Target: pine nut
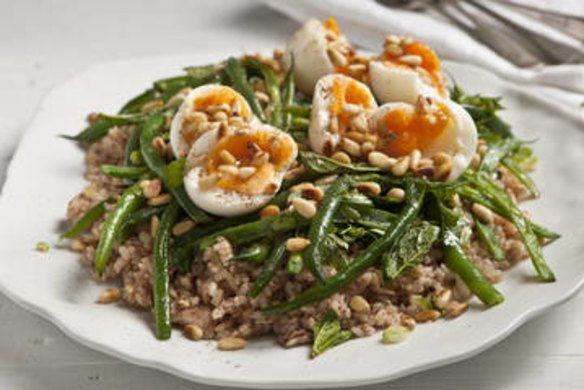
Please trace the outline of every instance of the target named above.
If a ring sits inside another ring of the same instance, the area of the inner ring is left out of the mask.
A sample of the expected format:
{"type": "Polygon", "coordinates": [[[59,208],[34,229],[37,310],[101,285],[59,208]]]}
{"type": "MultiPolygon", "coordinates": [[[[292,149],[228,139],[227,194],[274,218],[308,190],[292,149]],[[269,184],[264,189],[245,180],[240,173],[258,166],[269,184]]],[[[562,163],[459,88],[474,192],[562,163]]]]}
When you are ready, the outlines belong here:
{"type": "Polygon", "coordinates": [[[415,171],[418,167],[422,156],[420,150],[416,149],[414,149],[410,154],[410,170],[415,171]]]}
{"type": "Polygon", "coordinates": [[[358,183],[357,183],[356,187],[359,191],[372,196],[376,196],[380,194],[381,192],[381,188],[379,184],[375,182],[360,182],[358,183]]]}
{"type": "Polygon", "coordinates": [[[397,160],[388,156],[383,153],[374,151],[368,154],[368,161],[370,165],[380,168],[384,170],[390,170],[397,160]]]}
{"type": "Polygon", "coordinates": [[[153,206],[160,206],[168,203],[172,200],[172,196],[169,194],[163,194],[156,197],[152,198],[148,201],[148,205],[153,206]]]}
{"type": "Polygon", "coordinates": [[[228,115],[223,111],[219,111],[213,114],[213,120],[221,122],[222,121],[227,121],[228,119],[228,115]]]}
{"type": "Polygon", "coordinates": [[[164,106],[164,102],[162,100],[158,99],[157,99],[144,104],[140,109],[141,112],[149,112],[156,109],[161,108],[164,106]]]}
{"type": "Polygon", "coordinates": [[[411,316],[406,314],[402,314],[400,317],[400,324],[404,326],[411,330],[413,330],[417,324],[415,319],[411,316]]]}
{"type": "Polygon", "coordinates": [[[352,128],[360,132],[366,132],[368,129],[366,116],[362,114],[363,115],[357,115],[352,118],[350,122],[352,128]]]}
{"type": "Polygon", "coordinates": [[[230,165],[221,165],[216,169],[220,172],[224,174],[236,176],[239,174],[239,170],[236,166],[230,165]]]}
{"type": "Polygon", "coordinates": [[[100,293],[97,302],[103,304],[113,303],[118,301],[122,298],[121,290],[117,288],[108,288],[100,293]]]}
{"type": "Polygon", "coordinates": [[[320,186],[322,185],[323,186],[329,185],[336,181],[338,179],[338,175],[329,175],[316,180],[314,184],[320,186]]]}
{"type": "Polygon", "coordinates": [[[447,317],[451,318],[455,318],[459,316],[465,312],[468,308],[469,304],[465,302],[461,303],[456,301],[451,301],[446,305],[445,310],[447,317]]]}
{"type": "Polygon", "coordinates": [[[334,160],[344,164],[351,164],[352,162],[351,158],[347,153],[340,151],[336,152],[330,157],[334,160]]]}
{"type": "Polygon", "coordinates": [[[266,104],[270,102],[270,98],[269,97],[266,93],[258,91],[256,91],[255,94],[259,101],[262,103],[266,104]]]}
{"type": "Polygon", "coordinates": [[[439,311],[435,310],[424,310],[414,314],[414,318],[417,322],[421,323],[425,322],[434,321],[441,317],[441,313],[439,311]]]}
{"type": "Polygon", "coordinates": [[[327,50],[327,52],[333,64],[339,67],[344,67],[348,65],[348,62],[345,56],[339,51],[333,48],[329,47],[327,50]]]}
{"type": "Polygon", "coordinates": [[[401,42],[401,38],[398,36],[394,34],[389,34],[384,37],[384,44],[392,44],[399,45],[401,42]]]}
{"type": "Polygon", "coordinates": [[[375,145],[371,142],[367,141],[361,144],[361,151],[363,155],[367,155],[373,151],[374,151],[375,147],[375,145]]]}
{"type": "Polygon", "coordinates": [[[195,222],[191,220],[184,220],[174,225],[172,232],[174,236],[179,236],[185,234],[196,226],[195,222]]]}
{"type": "Polygon", "coordinates": [[[477,169],[480,165],[481,161],[481,157],[479,153],[475,153],[472,158],[470,164],[471,167],[475,169],[477,169]]]}
{"type": "Polygon", "coordinates": [[[473,203],[471,207],[472,212],[480,219],[483,223],[492,224],[494,216],[493,217],[493,212],[488,208],[482,205],[477,203],[473,203]]]}
{"type": "Polygon", "coordinates": [[[395,202],[400,203],[405,199],[405,195],[406,195],[404,190],[400,188],[392,188],[387,192],[386,197],[395,202]]]}
{"type": "Polygon", "coordinates": [[[201,340],[203,337],[203,330],[198,325],[194,324],[189,324],[184,327],[184,332],[185,336],[191,340],[196,341],[201,340]]]}
{"type": "Polygon", "coordinates": [[[345,151],[352,156],[356,157],[360,157],[361,155],[361,149],[359,143],[356,142],[344,136],[341,140],[341,148],[345,151]]]}
{"type": "Polygon", "coordinates": [[[360,295],[355,295],[350,299],[349,303],[349,307],[354,311],[360,313],[366,313],[370,312],[371,308],[369,303],[365,298],[360,295]]]}
{"type": "Polygon", "coordinates": [[[313,183],[309,182],[303,182],[290,187],[290,192],[301,192],[306,189],[310,188],[314,188],[315,186],[313,183]]]}
{"type": "Polygon", "coordinates": [[[388,54],[389,54],[393,56],[402,56],[404,52],[402,48],[399,45],[395,44],[390,44],[385,46],[384,51],[388,54]]]}
{"type": "Polygon", "coordinates": [[[342,111],[343,111],[351,115],[355,115],[359,114],[363,112],[363,108],[356,104],[346,103],[342,105],[342,111]]]}
{"type": "Polygon", "coordinates": [[[408,156],[404,156],[399,158],[395,164],[393,165],[391,170],[392,174],[399,177],[405,175],[405,174],[408,170],[410,161],[410,157],[408,156]]]}
{"type": "Polygon", "coordinates": [[[305,199],[297,197],[292,200],[292,204],[295,210],[305,218],[310,219],[314,217],[316,213],[316,206],[311,202],[305,199]]]}
{"type": "Polygon", "coordinates": [[[82,252],[84,251],[86,246],[85,245],[82,241],[78,239],[75,239],[71,241],[70,248],[74,251],[78,252],[82,252]]]}
{"type": "Polygon", "coordinates": [[[217,182],[219,178],[217,175],[206,175],[199,178],[199,188],[204,191],[208,190],[213,187],[214,187],[217,182]]]}
{"type": "Polygon", "coordinates": [[[269,205],[265,207],[260,211],[260,218],[265,218],[277,216],[281,213],[280,208],[276,205],[269,205]]]}
{"type": "Polygon", "coordinates": [[[222,162],[227,165],[235,165],[237,161],[236,159],[228,150],[224,149],[220,151],[219,156],[222,162]]]}
{"type": "Polygon", "coordinates": [[[453,291],[448,288],[444,288],[438,292],[435,297],[434,301],[434,305],[440,309],[444,309],[449,302],[451,301],[452,297],[452,292],[453,291]]]}
{"type": "Polygon", "coordinates": [[[152,180],[145,180],[141,181],[140,186],[144,195],[147,199],[150,199],[155,197],[159,195],[162,189],[162,184],[160,180],[161,179],[156,178],[152,180]]]}
{"type": "Polygon", "coordinates": [[[290,252],[298,252],[302,251],[307,248],[310,244],[310,240],[307,239],[302,237],[293,237],[286,240],[286,249],[290,252]]]}
{"type": "Polygon", "coordinates": [[[314,187],[309,187],[302,190],[301,193],[303,198],[316,201],[321,201],[324,196],[324,192],[321,188],[313,186],[314,187]]]}
{"type": "Polygon", "coordinates": [[[160,221],[158,216],[155,215],[151,217],[150,222],[150,235],[153,237],[155,237],[157,231],[159,226],[159,223],[160,221]]]}
{"type": "Polygon", "coordinates": [[[339,130],[339,121],[337,116],[333,116],[330,118],[329,131],[334,134],[338,134],[339,130]]]}
{"type": "Polygon", "coordinates": [[[354,75],[356,75],[366,71],[367,69],[367,65],[363,64],[351,64],[353,65],[349,65],[348,68],[349,74],[354,75]]]}
{"type": "Polygon", "coordinates": [[[231,351],[243,349],[247,346],[247,342],[245,339],[236,337],[226,337],[219,340],[217,346],[219,350],[226,351],[231,351]]]}
{"type": "Polygon", "coordinates": [[[160,155],[165,156],[166,154],[166,143],[162,137],[158,136],[152,140],[152,145],[160,155]]]}
{"type": "Polygon", "coordinates": [[[245,180],[249,178],[256,173],[256,169],[255,167],[247,166],[248,167],[243,167],[239,169],[239,175],[241,179],[245,180]]]}
{"type": "Polygon", "coordinates": [[[422,64],[422,57],[418,55],[411,55],[407,54],[409,55],[403,55],[398,58],[399,62],[409,65],[414,66],[418,66],[422,64]]]}
{"type": "Polygon", "coordinates": [[[258,167],[262,166],[268,162],[269,160],[269,154],[266,153],[262,151],[263,152],[256,153],[253,158],[251,162],[252,165],[258,167]]]}
{"type": "Polygon", "coordinates": [[[487,152],[488,150],[488,146],[485,144],[480,144],[477,149],[477,151],[480,156],[484,156],[487,152]]]}

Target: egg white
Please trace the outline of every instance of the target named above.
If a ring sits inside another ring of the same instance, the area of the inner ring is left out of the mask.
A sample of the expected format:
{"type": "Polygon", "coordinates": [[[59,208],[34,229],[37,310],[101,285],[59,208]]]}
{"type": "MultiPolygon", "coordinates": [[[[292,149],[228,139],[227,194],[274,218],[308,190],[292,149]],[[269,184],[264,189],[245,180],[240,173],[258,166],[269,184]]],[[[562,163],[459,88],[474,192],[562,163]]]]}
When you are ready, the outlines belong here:
{"type": "Polygon", "coordinates": [[[308,95],[312,95],[314,87],[319,79],[323,76],[334,72],[334,66],[328,55],[327,50],[328,44],[325,36],[326,30],[322,23],[315,19],[310,19],[295,33],[294,33],[288,43],[284,57],[285,66],[287,70],[294,64],[294,75],[296,87],[302,92],[308,95]]]}
{"type": "MultiPolygon", "coordinates": [[[[192,102],[200,96],[204,96],[228,87],[215,84],[208,84],[192,89],[184,99],[176,114],[175,114],[171,123],[170,134],[170,144],[174,155],[178,158],[184,157],[190,151],[191,147],[184,139],[182,136],[182,128],[183,118],[189,113],[193,111],[192,102]]],[[[245,107],[250,116],[241,119],[250,123],[253,121],[259,121],[253,115],[248,103],[239,93],[234,90],[232,91],[240,97],[242,106],[245,107]]]]}
{"type": "Polygon", "coordinates": [[[421,95],[435,97],[440,97],[437,90],[423,82],[420,76],[415,70],[407,68],[387,66],[379,61],[370,61],[369,68],[370,82],[373,93],[380,104],[392,102],[405,102],[415,104],[418,96],[421,95]]]}
{"type": "MultiPolygon", "coordinates": [[[[442,152],[446,153],[452,157],[453,166],[450,174],[446,181],[451,182],[460,176],[468,167],[476,150],[478,141],[478,135],[475,123],[472,118],[464,108],[458,104],[449,100],[440,100],[448,107],[452,119],[440,136],[433,140],[430,145],[421,151],[423,157],[430,158],[438,153],[442,152]]],[[[396,110],[404,111],[412,113],[415,111],[415,106],[409,103],[401,102],[395,102],[391,103],[387,103],[379,107],[372,119],[380,129],[384,127],[382,119],[389,111],[396,110]]]]}
{"type": "Polygon", "coordinates": [[[312,150],[322,154],[327,143],[331,145],[333,150],[336,149],[341,139],[340,133],[333,133],[329,131],[331,120],[330,108],[334,101],[334,96],[332,93],[333,84],[335,79],[347,82],[353,82],[362,86],[370,95],[369,103],[371,107],[377,108],[377,104],[368,86],[354,79],[341,74],[330,74],[319,79],[315,88],[312,103],[312,107],[308,133],[310,145],[312,150]]]}
{"type": "Polygon", "coordinates": [[[204,156],[212,150],[220,138],[217,131],[210,131],[204,134],[195,141],[186,160],[191,166],[184,178],[185,189],[191,200],[200,208],[212,214],[227,217],[231,217],[246,214],[257,210],[264,206],[272,199],[279,188],[287,171],[292,163],[297,159],[297,145],[289,135],[274,127],[267,125],[260,125],[245,131],[265,131],[275,133],[279,137],[287,137],[294,149],[291,156],[271,180],[278,188],[271,194],[249,195],[214,187],[207,189],[200,189],[200,179],[208,174],[204,165],[204,156]]]}

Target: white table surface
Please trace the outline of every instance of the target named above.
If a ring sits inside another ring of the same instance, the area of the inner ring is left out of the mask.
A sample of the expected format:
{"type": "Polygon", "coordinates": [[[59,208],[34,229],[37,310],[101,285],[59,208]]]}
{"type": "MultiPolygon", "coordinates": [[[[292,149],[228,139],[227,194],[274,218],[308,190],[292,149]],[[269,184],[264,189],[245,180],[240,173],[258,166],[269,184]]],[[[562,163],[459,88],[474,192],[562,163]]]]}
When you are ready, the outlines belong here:
{"type": "MultiPolygon", "coordinates": [[[[278,15],[248,1],[197,1],[193,0],[143,1],[32,0],[16,1],[2,0],[0,6],[0,182],[4,181],[5,168],[19,135],[25,128],[39,101],[51,88],[93,63],[105,60],[185,53],[213,45],[228,45],[241,52],[258,47],[282,45],[288,35],[295,29],[295,25],[278,15]]],[[[580,294],[568,303],[528,323],[499,345],[467,361],[412,376],[386,384],[374,386],[369,389],[530,389],[583,389],[584,383],[584,295],[580,294]]],[[[28,390],[47,389],[67,390],[72,389],[209,389],[156,371],[135,366],[85,348],[64,336],[54,325],[20,308],[0,294],[0,389],[28,390]]]]}

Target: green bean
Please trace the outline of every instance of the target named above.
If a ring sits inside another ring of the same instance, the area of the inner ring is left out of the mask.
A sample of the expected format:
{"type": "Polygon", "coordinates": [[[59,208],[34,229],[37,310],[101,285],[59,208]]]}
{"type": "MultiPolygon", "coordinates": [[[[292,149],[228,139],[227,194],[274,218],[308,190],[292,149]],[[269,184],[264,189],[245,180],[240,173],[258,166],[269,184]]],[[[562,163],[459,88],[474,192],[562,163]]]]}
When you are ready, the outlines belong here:
{"type": "Polygon", "coordinates": [[[164,160],[152,144],[153,139],[161,134],[164,123],[164,117],[159,114],[155,114],[148,119],[142,130],[140,139],[141,151],[143,158],[148,166],[157,176],[161,178],[174,198],[191,219],[198,223],[208,223],[211,219],[209,216],[193,204],[187,194],[183,185],[176,187],[169,186],[168,179],[165,171],[166,165],[164,160]]]}
{"type": "Polygon", "coordinates": [[[179,211],[179,205],[174,201],[168,205],[163,213],[154,239],[153,254],[153,295],[156,329],[156,335],[158,339],[163,340],[169,339],[171,335],[170,300],[169,291],[170,278],[169,275],[169,250],[172,227],[177,218],[179,211]]]}
{"type": "Polygon", "coordinates": [[[306,106],[294,105],[291,104],[284,107],[284,112],[290,114],[295,117],[299,117],[307,119],[310,117],[311,112],[311,108],[306,106]]]}
{"type": "Polygon", "coordinates": [[[230,260],[237,261],[241,261],[258,264],[262,263],[268,256],[270,252],[270,245],[264,242],[260,242],[258,243],[254,243],[248,247],[244,248],[239,252],[237,256],[235,256],[230,260]]]}
{"type": "Polygon", "coordinates": [[[265,83],[266,91],[270,97],[271,114],[270,119],[270,123],[274,126],[280,128],[282,127],[282,103],[278,78],[273,68],[266,64],[260,62],[254,59],[252,59],[247,62],[250,67],[257,70],[261,73],[265,83]]]}
{"type": "MultiPolygon", "coordinates": [[[[281,88],[282,102],[283,106],[289,106],[294,103],[295,89],[294,76],[293,71],[294,65],[292,65],[286,74],[281,88]]],[[[292,114],[284,112],[283,119],[283,129],[288,132],[291,128],[292,114]]]]}
{"type": "Polygon", "coordinates": [[[89,143],[93,142],[107,135],[109,131],[112,127],[137,123],[143,120],[144,116],[140,114],[116,115],[109,115],[100,113],[95,121],[75,136],[63,135],[61,136],[64,138],[80,142],[89,143]]]}
{"type": "Polygon", "coordinates": [[[322,268],[324,245],[325,238],[331,227],[334,216],[342,203],[342,194],[347,191],[348,185],[347,180],[341,178],[333,183],[326,191],[325,195],[316,214],[312,219],[308,234],[308,238],[311,243],[306,252],[306,263],[307,267],[310,271],[321,283],[325,283],[325,279],[322,268]]]}
{"type": "Polygon", "coordinates": [[[510,158],[504,158],[501,162],[517,179],[529,192],[533,197],[539,197],[540,194],[538,189],[534,182],[528,174],[518,165],[510,158]]]}
{"type": "Polygon", "coordinates": [[[505,254],[496,235],[490,225],[486,224],[482,222],[476,217],[474,218],[476,230],[481,240],[485,246],[492,257],[497,261],[505,261],[505,254]]]}
{"type": "Polygon", "coordinates": [[[142,176],[149,171],[148,167],[142,166],[123,166],[108,164],[101,164],[100,167],[100,171],[108,176],[127,179],[138,179],[142,176]]]}
{"type": "Polygon", "coordinates": [[[280,243],[273,249],[269,257],[265,262],[261,272],[257,278],[254,284],[250,290],[250,295],[255,298],[259,295],[272,279],[278,269],[282,264],[284,260],[286,252],[286,239],[281,239],[280,243]]]}
{"type": "Polygon", "coordinates": [[[136,126],[132,131],[130,136],[126,144],[125,150],[124,161],[124,165],[128,166],[137,165],[132,159],[132,154],[138,150],[140,146],[140,136],[142,128],[141,126],[136,126]]]}
{"type": "Polygon", "coordinates": [[[328,279],[326,284],[320,284],[305,292],[293,299],[277,305],[266,308],[263,312],[266,315],[271,315],[283,313],[300,308],[305,305],[320,301],[336,292],[357,278],[370,267],[376,263],[384,252],[391,249],[403,234],[411,225],[418,214],[421,208],[426,190],[423,185],[408,180],[405,185],[407,194],[406,199],[406,203],[398,218],[394,223],[391,228],[386,231],[384,235],[376,240],[366,249],[356,257],[347,266],[332,277],[328,279]]]}
{"type": "Polygon", "coordinates": [[[497,208],[503,211],[502,215],[514,224],[525,246],[540,280],[544,282],[550,282],[555,281],[555,276],[545,261],[536,235],[529,220],[517,207],[506,192],[495,184],[484,174],[478,174],[474,175],[466,173],[465,178],[473,183],[483,193],[492,201],[497,208]]]}
{"type": "Polygon", "coordinates": [[[301,273],[303,269],[304,265],[304,263],[303,256],[301,252],[297,252],[290,254],[287,265],[287,269],[290,274],[297,275],[301,273]]]}
{"type": "Polygon", "coordinates": [[[138,182],[124,191],[111,213],[107,216],[103,226],[99,243],[96,251],[95,260],[95,268],[99,275],[102,275],[111,253],[122,224],[126,217],[139,207],[143,200],[142,191],[138,182]]]}
{"type": "Polygon", "coordinates": [[[125,104],[119,112],[121,114],[129,114],[139,112],[142,107],[147,103],[155,99],[156,97],[156,91],[153,89],[149,89],[141,94],[133,98],[125,104]]]}
{"type": "Polygon", "coordinates": [[[166,206],[150,207],[144,208],[136,211],[129,215],[123,222],[118,235],[118,241],[121,242],[125,241],[135,230],[139,226],[149,221],[150,221],[151,217],[160,215],[166,207],[166,206]]]}
{"type": "Polygon", "coordinates": [[[255,115],[263,122],[266,120],[263,109],[252,88],[247,79],[247,75],[244,67],[238,59],[232,57],[227,60],[225,68],[226,73],[230,80],[233,87],[242,94],[242,95],[247,101],[255,115]]]}
{"type": "Polygon", "coordinates": [[[292,120],[292,127],[291,125],[292,130],[304,132],[308,130],[310,124],[309,119],[300,117],[293,117],[292,120]]]}
{"type": "Polygon", "coordinates": [[[74,225],[61,235],[61,238],[71,239],[75,237],[87,229],[92,224],[104,214],[106,210],[105,205],[107,201],[106,200],[99,203],[87,211],[82,217],[78,219],[74,225]]]}
{"type": "Polygon", "coordinates": [[[504,301],[504,298],[495,287],[491,285],[471,261],[466,256],[461,247],[458,237],[449,230],[446,229],[443,241],[443,251],[446,261],[447,266],[462,279],[468,288],[486,305],[490,307],[498,304],[504,301]]]}

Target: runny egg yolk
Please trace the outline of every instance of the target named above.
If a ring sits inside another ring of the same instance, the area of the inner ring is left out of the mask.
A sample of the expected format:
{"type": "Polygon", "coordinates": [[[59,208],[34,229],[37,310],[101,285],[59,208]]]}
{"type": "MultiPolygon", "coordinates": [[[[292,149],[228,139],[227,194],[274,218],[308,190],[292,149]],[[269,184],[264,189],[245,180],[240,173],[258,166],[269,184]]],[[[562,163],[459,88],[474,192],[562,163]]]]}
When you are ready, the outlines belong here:
{"type": "Polygon", "coordinates": [[[445,81],[441,71],[440,60],[434,51],[427,45],[419,41],[415,41],[401,43],[402,54],[398,54],[386,52],[384,54],[383,59],[390,62],[395,66],[401,67],[408,66],[399,62],[399,57],[406,55],[419,55],[423,60],[419,66],[427,72],[434,86],[442,96],[445,92],[445,81]]]}
{"type": "Polygon", "coordinates": [[[423,152],[446,130],[452,120],[450,111],[446,105],[442,103],[438,103],[436,108],[429,113],[425,113],[418,110],[411,110],[395,109],[388,112],[383,117],[380,124],[385,134],[380,134],[378,149],[389,156],[398,157],[409,155],[413,150],[417,149],[423,152]]]}
{"type": "Polygon", "coordinates": [[[335,18],[331,17],[330,17],[323,22],[323,26],[328,30],[334,34],[336,36],[338,36],[342,34],[342,33],[338,26],[335,18]]]}
{"type": "Polygon", "coordinates": [[[370,92],[356,81],[344,79],[334,78],[332,86],[332,102],[330,106],[330,114],[337,116],[339,123],[339,132],[342,134],[347,128],[353,115],[343,110],[343,104],[352,104],[364,107],[365,108],[372,108],[373,106],[370,92]]]}
{"type": "Polygon", "coordinates": [[[246,132],[236,132],[218,141],[208,158],[206,166],[208,174],[219,174],[218,167],[223,164],[221,153],[224,149],[236,158],[236,167],[254,167],[256,170],[254,174],[245,179],[238,175],[220,174],[216,186],[224,190],[249,195],[257,195],[274,192],[277,188],[273,188],[275,176],[284,169],[293,157],[295,152],[295,147],[292,140],[287,137],[279,137],[268,131],[256,131],[252,133],[246,132]],[[268,158],[264,158],[262,163],[258,165],[259,158],[262,153],[267,154],[268,158]]]}
{"type": "Polygon", "coordinates": [[[241,101],[242,97],[229,87],[219,87],[206,94],[195,98],[193,102],[193,108],[197,111],[204,111],[211,107],[216,105],[227,104],[232,107],[236,101],[240,101],[239,108],[239,116],[246,117],[249,115],[245,106],[241,101]]]}

